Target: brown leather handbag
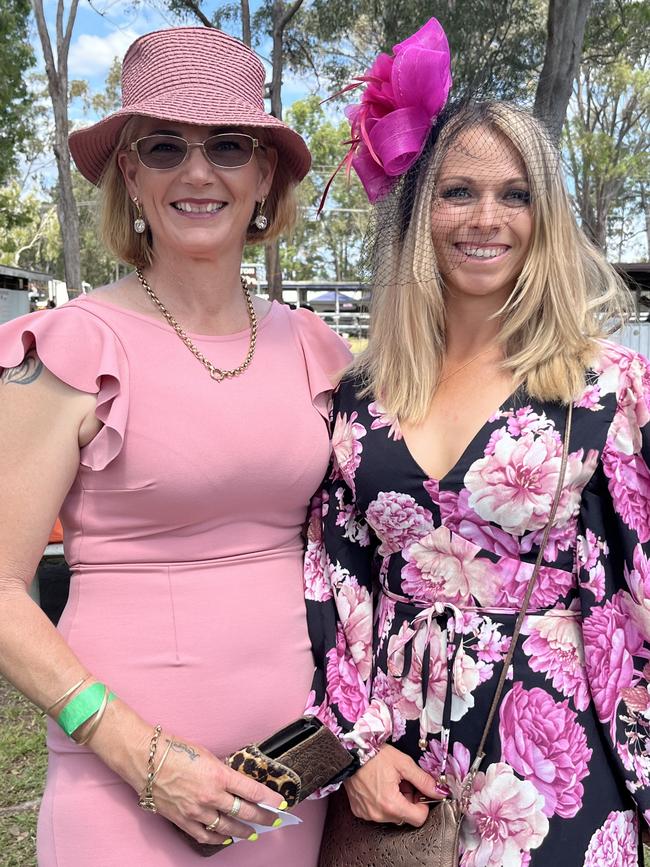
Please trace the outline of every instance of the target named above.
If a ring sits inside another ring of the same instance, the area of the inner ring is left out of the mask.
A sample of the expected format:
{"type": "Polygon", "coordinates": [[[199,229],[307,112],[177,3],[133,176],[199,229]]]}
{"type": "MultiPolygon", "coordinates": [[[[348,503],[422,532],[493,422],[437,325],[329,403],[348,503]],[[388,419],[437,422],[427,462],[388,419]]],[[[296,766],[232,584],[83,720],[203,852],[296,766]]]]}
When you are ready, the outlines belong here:
{"type": "Polygon", "coordinates": [[[468,807],[473,782],[484,757],[484,750],[488,735],[495,717],[515,648],[539,572],[562,492],[568,457],[572,418],[571,403],[567,408],[562,457],[556,492],[533,572],[527,586],[521,608],[516,621],[510,646],[506,655],[476,756],[463,783],[460,799],[448,798],[433,805],[423,827],[405,829],[401,826],[388,823],[374,823],[360,819],[353,815],[343,786],[330,797],[318,867],[459,867],[459,840],[462,821],[468,807]]]}

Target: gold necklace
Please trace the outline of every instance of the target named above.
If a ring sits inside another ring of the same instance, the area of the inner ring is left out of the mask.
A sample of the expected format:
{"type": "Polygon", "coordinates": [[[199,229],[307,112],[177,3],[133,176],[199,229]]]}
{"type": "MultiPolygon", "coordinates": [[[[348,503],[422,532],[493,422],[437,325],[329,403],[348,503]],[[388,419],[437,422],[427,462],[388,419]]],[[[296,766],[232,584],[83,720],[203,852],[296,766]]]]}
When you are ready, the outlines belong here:
{"type": "Polygon", "coordinates": [[[438,380],[438,386],[454,376],[459,372],[471,364],[482,355],[489,351],[492,347],[490,346],[485,348],[471,358],[453,371],[449,374],[443,377],[438,380]]]}
{"type": "Polygon", "coordinates": [[[241,277],[241,284],[247,307],[251,332],[248,352],[242,364],[233,369],[224,369],[216,367],[198,348],[156,295],[139,268],[136,268],[136,274],[143,288],[150,298],[185,345],[209,372],[211,377],[217,382],[221,382],[225,379],[237,376],[244,372],[251,363],[255,350],[258,325],[256,314],[246,281],[241,277]]]}

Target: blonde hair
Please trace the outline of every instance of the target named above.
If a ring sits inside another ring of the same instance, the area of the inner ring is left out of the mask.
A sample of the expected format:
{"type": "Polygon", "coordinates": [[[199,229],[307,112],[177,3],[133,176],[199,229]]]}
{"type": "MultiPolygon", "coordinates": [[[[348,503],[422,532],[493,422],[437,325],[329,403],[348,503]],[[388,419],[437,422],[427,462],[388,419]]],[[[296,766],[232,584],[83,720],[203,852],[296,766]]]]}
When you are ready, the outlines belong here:
{"type": "MultiPolygon", "coordinates": [[[[148,228],[142,235],[132,229],[136,211],[128,192],[118,161],[118,155],[126,149],[136,137],[141,118],[135,115],[129,119],[123,128],[116,147],[106,165],[99,182],[100,194],[100,233],[105,246],[122,261],[137,267],[145,267],[151,264],[153,254],[151,233],[148,228]]],[[[246,244],[265,243],[289,232],[295,223],[297,213],[296,184],[279,153],[272,185],[265,204],[264,213],[268,220],[268,227],[262,232],[251,223],[246,238],[246,244]]],[[[272,140],[264,129],[250,129],[264,147],[273,147],[272,140]]]]}
{"type": "Polygon", "coordinates": [[[377,396],[388,411],[403,419],[418,422],[425,417],[439,378],[446,345],[444,283],[436,263],[431,226],[432,199],[440,167],[452,143],[467,129],[487,126],[507,138],[522,158],[528,175],[533,220],[532,237],[526,260],[511,296],[497,315],[501,321],[499,340],[505,352],[504,368],[510,371],[516,383],[523,384],[534,400],[567,402],[584,390],[586,369],[599,353],[598,340],[618,326],[630,310],[629,293],[620,277],[578,227],[559,166],[559,156],[542,125],[528,113],[506,103],[488,102],[452,110],[435,128],[425,151],[394,196],[401,198],[401,228],[391,244],[381,243],[381,224],[395,223],[395,202],[379,203],[377,215],[378,228],[373,253],[373,278],[372,284],[371,327],[368,346],[351,368],[363,383],[361,394],[377,396]]]}

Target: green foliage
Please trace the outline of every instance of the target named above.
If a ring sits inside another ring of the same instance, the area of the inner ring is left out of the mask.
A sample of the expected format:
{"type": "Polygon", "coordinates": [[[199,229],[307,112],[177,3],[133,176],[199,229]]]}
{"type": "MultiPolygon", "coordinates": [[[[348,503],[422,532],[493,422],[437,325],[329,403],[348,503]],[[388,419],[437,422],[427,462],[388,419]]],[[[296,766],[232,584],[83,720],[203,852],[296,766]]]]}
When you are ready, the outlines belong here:
{"type": "Polygon", "coordinates": [[[317,221],[316,211],[327,182],[338,165],[345,150],[343,143],[350,133],[346,122],[334,123],[328,119],[317,97],[313,96],[294,103],[287,113],[287,121],[306,139],[312,153],[313,163],[312,170],[299,189],[301,219],[290,240],[282,248],[282,261],[284,274],[288,279],[307,280],[320,278],[343,281],[358,280],[360,250],[369,211],[367,198],[355,174],[347,178],[344,170],[338,174],[331,185],[325,209],[317,221]]]}
{"type": "Polygon", "coordinates": [[[0,132],[0,183],[4,182],[16,165],[16,153],[30,136],[30,100],[25,80],[25,73],[34,64],[34,54],[28,39],[28,22],[31,9],[29,0],[4,0],[0,6],[0,114],[2,118],[2,126],[0,132]]]}

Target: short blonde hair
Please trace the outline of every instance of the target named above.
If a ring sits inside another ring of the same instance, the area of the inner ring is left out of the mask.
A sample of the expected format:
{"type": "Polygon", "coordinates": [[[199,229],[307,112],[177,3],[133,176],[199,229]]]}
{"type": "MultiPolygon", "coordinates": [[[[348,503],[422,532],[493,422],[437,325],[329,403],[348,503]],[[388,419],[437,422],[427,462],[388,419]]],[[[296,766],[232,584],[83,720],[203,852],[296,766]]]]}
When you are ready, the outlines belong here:
{"type": "Polygon", "coordinates": [[[528,175],[533,219],[532,237],[527,257],[513,292],[498,314],[502,323],[499,339],[505,351],[504,366],[535,400],[568,402],[585,388],[585,371],[599,353],[598,340],[619,326],[630,311],[629,293],[620,277],[578,227],[560,169],[559,156],[543,126],[531,114],[506,103],[488,102],[453,109],[435,128],[420,160],[409,171],[400,189],[377,207],[377,231],[372,257],[371,329],[368,346],[352,367],[363,383],[362,394],[377,396],[388,410],[404,420],[421,421],[426,415],[440,375],[446,345],[444,282],[436,263],[431,224],[432,199],[441,165],[452,144],[464,130],[485,126],[504,136],[521,156],[528,175]],[[382,242],[381,226],[397,220],[398,227],[390,244],[382,242]]]}
{"type": "MultiPolygon", "coordinates": [[[[118,163],[118,157],[136,137],[141,118],[135,115],[129,119],[122,130],[117,146],[107,163],[99,183],[100,193],[100,233],[105,246],[122,261],[137,267],[145,267],[151,264],[153,254],[150,230],[138,235],[133,229],[133,223],[136,213],[118,163]]],[[[289,232],[295,223],[297,213],[296,184],[279,153],[272,185],[265,204],[264,213],[268,220],[268,227],[261,231],[251,224],[246,237],[246,244],[265,243],[289,232]]],[[[251,129],[250,132],[258,138],[262,146],[272,148],[270,137],[264,129],[251,129]]]]}

